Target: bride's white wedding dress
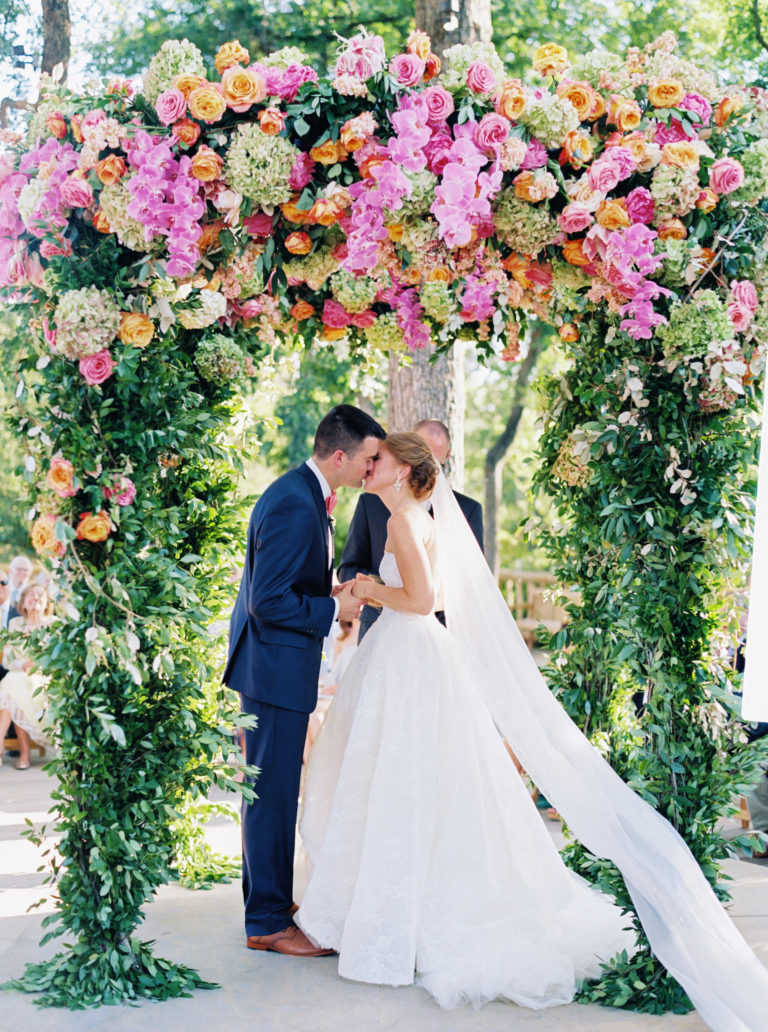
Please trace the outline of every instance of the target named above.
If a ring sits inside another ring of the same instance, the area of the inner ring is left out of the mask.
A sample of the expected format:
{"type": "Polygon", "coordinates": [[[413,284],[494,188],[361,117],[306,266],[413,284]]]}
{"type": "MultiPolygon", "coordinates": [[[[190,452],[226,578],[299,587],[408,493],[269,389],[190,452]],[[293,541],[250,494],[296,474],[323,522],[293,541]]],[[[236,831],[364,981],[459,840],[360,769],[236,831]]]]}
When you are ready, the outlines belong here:
{"type": "MultiPolygon", "coordinates": [[[[534,1009],[571,1001],[579,979],[599,974],[599,964],[634,942],[622,928],[628,921],[612,903],[565,867],[509,755],[450,633],[433,617],[385,611],[357,649],[311,753],[305,786],[302,838],[314,870],[296,920],[312,940],[339,951],[339,974],[355,980],[392,985],[411,984],[415,977],[445,1008],[504,997],[534,1009]]],[[[387,585],[402,586],[394,555],[386,552],[379,572],[387,585]]]]}

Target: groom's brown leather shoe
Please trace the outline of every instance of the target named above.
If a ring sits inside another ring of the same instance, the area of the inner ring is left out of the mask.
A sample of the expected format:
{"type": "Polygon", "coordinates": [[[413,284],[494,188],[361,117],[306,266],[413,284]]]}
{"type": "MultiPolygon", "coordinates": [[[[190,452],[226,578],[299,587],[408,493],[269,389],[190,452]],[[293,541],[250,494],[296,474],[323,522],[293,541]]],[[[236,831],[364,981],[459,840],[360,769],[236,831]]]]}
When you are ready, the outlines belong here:
{"type": "Polygon", "coordinates": [[[315,957],[331,955],[336,951],[315,947],[301,930],[296,925],[291,925],[283,930],[269,935],[251,936],[247,937],[247,948],[256,950],[277,952],[286,955],[304,957],[315,957]]]}

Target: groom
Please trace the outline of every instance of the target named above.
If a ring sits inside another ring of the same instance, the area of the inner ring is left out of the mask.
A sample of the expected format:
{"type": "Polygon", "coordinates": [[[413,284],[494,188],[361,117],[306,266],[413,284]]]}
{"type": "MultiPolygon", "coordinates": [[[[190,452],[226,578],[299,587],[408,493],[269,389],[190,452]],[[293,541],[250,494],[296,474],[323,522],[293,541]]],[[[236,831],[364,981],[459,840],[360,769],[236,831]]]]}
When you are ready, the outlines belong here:
{"type": "Polygon", "coordinates": [[[242,804],[243,886],[247,947],[298,956],[319,956],[333,951],[316,949],[292,921],[293,863],[301,762],[309,715],[316,706],[322,643],[336,617],[350,621],[359,614],[360,604],[351,594],[352,581],[332,591],[333,531],[330,516],[339,486],[358,486],[372,470],[385,430],[367,414],[351,405],[339,405],[326,415],[317,428],[312,459],[273,482],[257,502],[250,519],[243,576],[230,623],[229,654],[223,681],[240,694],[243,712],[257,717],[256,728],[245,730],[245,761],[260,770],[254,802],[242,804]]]}

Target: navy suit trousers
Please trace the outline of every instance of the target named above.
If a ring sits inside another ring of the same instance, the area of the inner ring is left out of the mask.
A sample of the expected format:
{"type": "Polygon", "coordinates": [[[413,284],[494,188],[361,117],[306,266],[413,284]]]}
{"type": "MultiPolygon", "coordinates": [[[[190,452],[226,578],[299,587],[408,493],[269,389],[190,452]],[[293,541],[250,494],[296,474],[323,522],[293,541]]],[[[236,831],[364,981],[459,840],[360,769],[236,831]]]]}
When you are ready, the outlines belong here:
{"type": "Polygon", "coordinates": [[[243,802],[242,813],[243,857],[242,882],[245,911],[246,935],[270,935],[293,924],[289,910],[293,901],[293,870],[295,835],[303,751],[308,722],[308,714],[280,708],[241,694],[242,712],[256,716],[258,721],[256,728],[245,730],[245,759],[247,764],[260,768],[260,774],[252,783],[257,796],[252,803],[243,802]]]}

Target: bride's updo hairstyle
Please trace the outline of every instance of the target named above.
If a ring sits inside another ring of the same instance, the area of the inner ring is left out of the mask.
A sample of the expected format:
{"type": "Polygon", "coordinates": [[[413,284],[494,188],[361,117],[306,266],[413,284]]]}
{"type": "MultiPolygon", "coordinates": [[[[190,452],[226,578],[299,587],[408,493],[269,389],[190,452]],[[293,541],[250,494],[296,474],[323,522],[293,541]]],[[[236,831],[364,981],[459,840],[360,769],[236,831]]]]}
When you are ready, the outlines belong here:
{"type": "Polygon", "coordinates": [[[389,433],[383,443],[384,445],[398,461],[411,467],[408,483],[416,499],[421,500],[426,498],[432,493],[439,470],[438,465],[429,446],[421,436],[413,432],[389,433]]]}

